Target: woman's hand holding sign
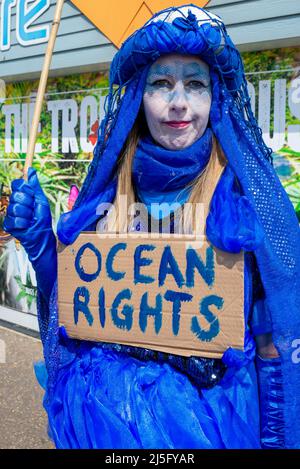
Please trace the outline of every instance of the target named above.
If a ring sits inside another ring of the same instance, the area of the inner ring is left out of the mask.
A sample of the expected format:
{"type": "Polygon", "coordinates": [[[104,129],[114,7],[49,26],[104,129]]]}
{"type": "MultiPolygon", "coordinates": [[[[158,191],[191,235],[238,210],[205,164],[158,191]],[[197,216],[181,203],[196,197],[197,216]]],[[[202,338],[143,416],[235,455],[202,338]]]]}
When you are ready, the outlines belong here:
{"type": "Polygon", "coordinates": [[[28,173],[28,183],[23,179],[18,179],[12,182],[12,191],[6,217],[4,221],[4,230],[14,236],[22,245],[26,251],[36,273],[38,285],[46,301],[48,302],[57,273],[57,264],[56,239],[52,227],[52,221],[49,203],[40,185],[36,172],[33,168],[29,168],[28,173]]]}

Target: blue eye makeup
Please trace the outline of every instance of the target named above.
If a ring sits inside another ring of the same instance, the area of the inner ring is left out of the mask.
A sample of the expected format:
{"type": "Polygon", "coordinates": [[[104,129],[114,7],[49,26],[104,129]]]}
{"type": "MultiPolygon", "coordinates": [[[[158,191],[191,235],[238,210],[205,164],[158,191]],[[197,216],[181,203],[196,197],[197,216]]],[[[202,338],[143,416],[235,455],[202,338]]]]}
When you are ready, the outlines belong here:
{"type": "Polygon", "coordinates": [[[196,90],[199,89],[206,88],[209,86],[207,85],[201,81],[195,80],[191,80],[184,85],[190,88],[196,90]]]}
{"type": "Polygon", "coordinates": [[[158,87],[172,87],[172,85],[169,80],[163,79],[158,79],[154,81],[151,84],[151,86],[158,87]]]}
{"type": "Polygon", "coordinates": [[[166,88],[171,89],[177,81],[182,80],[186,88],[196,90],[209,87],[210,81],[209,73],[208,73],[197,63],[193,63],[185,64],[181,62],[175,62],[174,65],[162,65],[158,64],[154,65],[150,71],[147,82],[147,85],[152,88],[166,88]]]}
{"type": "Polygon", "coordinates": [[[152,95],[157,92],[168,101],[174,98],[174,93],[178,83],[181,82],[187,98],[193,96],[197,93],[201,94],[204,91],[210,87],[210,77],[208,71],[196,62],[185,63],[184,61],[175,61],[171,64],[154,64],[151,68],[149,72],[145,91],[152,95]]]}

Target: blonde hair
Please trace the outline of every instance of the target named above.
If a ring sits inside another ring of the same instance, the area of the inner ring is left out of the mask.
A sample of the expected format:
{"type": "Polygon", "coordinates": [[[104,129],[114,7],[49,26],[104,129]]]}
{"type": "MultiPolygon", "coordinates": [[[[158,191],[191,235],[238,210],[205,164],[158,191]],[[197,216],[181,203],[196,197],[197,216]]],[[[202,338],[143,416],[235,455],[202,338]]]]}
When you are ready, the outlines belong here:
{"type": "MultiPolygon", "coordinates": [[[[107,224],[107,230],[115,232],[118,227],[118,232],[127,232],[133,217],[127,213],[122,213],[120,202],[123,195],[127,196],[127,207],[136,202],[136,197],[133,185],[132,176],[132,166],[140,135],[139,125],[137,120],[129,135],[119,156],[117,165],[118,177],[117,193],[113,204],[115,209],[114,217],[108,217],[107,224]]],[[[211,200],[215,189],[225,167],[227,162],[223,153],[214,136],[211,154],[208,164],[201,174],[190,184],[192,188],[188,202],[190,207],[194,207],[198,204],[202,204],[203,210],[202,215],[205,221],[208,213],[211,200]]],[[[184,233],[192,232],[199,232],[202,220],[198,220],[193,208],[192,213],[180,220],[183,225],[184,233]]],[[[205,222],[202,229],[205,228],[205,222]]]]}

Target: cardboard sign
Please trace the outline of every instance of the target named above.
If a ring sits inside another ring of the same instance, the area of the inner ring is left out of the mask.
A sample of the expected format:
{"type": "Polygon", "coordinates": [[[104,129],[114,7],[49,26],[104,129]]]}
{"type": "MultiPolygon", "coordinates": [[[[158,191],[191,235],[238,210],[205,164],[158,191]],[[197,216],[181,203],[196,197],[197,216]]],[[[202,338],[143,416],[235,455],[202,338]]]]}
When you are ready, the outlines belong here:
{"type": "Polygon", "coordinates": [[[70,337],[85,340],[98,341],[131,345],[186,356],[198,356],[220,358],[228,346],[243,350],[244,344],[244,254],[230,254],[216,249],[204,239],[200,243],[187,236],[175,237],[171,235],[160,235],[155,238],[133,235],[117,235],[110,237],[106,234],[82,233],[73,245],[65,248],[58,256],[58,289],[59,321],[66,329],[70,337]]]}

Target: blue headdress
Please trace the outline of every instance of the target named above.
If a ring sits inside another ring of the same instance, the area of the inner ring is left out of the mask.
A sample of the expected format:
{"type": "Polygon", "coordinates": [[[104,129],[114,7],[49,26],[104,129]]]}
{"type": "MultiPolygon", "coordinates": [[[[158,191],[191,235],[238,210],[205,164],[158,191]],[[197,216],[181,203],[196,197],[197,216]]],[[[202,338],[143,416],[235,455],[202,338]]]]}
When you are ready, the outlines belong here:
{"type": "Polygon", "coordinates": [[[143,27],[127,39],[113,60],[110,73],[110,91],[106,101],[106,114],[101,126],[93,160],[73,211],[62,215],[58,227],[58,236],[64,244],[71,244],[82,230],[88,229],[97,219],[97,207],[103,202],[110,202],[114,199],[117,181],[115,175],[117,159],[136,120],[141,106],[147,73],[152,63],[164,54],[175,53],[198,55],[210,65],[213,97],[210,118],[210,125],[243,191],[255,209],[264,231],[265,237],[255,254],[273,325],[273,339],[282,359],[286,421],[286,443],[289,448],[296,447],[300,439],[300,365],[292,355],[300,337],[300,235],[298,222],[292,206],[272,166],[271,150],[263,143],[261,132],[253,115],[241,58],[239,53],[228,36],[226,29],[220,18],[196,6],[187,5],[179,8],[170,8],[157,14],[143,27]]]}

